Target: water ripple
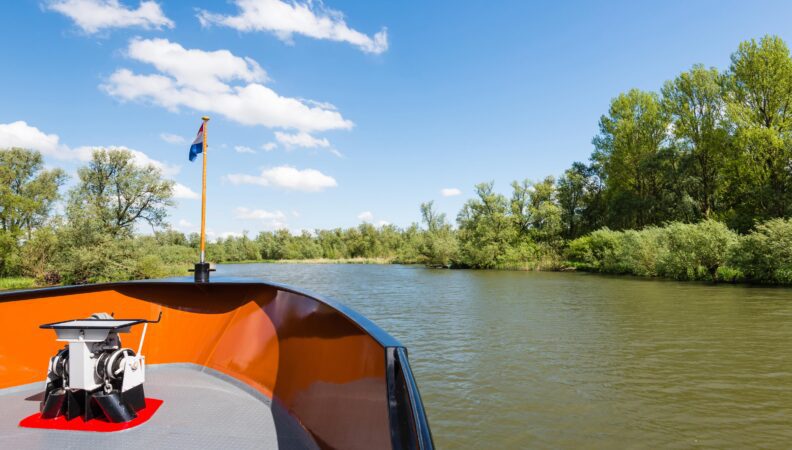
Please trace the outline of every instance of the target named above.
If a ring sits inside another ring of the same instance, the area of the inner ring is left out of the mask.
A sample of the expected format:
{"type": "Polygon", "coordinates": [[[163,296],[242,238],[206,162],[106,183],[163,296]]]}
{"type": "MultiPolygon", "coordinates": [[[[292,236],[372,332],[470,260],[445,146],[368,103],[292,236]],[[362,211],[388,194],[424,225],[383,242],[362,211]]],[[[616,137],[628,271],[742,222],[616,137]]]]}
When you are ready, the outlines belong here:
{"type": "Polygon", "coordinates": [[[323,265],[252,265],[221,265],[218,275],[259,277],[292,284],[335,297],[365,315],[408,346],[411,358],[438,448],[592,448],[787,447],[792,437],[792,292],[788,290],[664,282],[574,274],[432,270],[402,266],[323,265]]]}

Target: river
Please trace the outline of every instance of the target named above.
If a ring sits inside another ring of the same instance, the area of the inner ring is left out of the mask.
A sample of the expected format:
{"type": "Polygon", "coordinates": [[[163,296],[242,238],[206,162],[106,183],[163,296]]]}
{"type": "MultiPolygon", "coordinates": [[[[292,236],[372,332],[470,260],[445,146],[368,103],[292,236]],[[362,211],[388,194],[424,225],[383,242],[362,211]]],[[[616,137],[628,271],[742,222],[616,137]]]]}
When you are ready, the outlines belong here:
{"type": "Polygon", "coordinates": [[[333,297],[361,312],[408,347],[411,361],[438,448],[688,448],[695,447],[734,448],[754,447],[787,448],[792,440],[792,289],[737,286],[719,286],[572,273],[436,270],[410,266],[247,264],[218,266],[217,275],[261,278],[291,284],[333,297]]]}

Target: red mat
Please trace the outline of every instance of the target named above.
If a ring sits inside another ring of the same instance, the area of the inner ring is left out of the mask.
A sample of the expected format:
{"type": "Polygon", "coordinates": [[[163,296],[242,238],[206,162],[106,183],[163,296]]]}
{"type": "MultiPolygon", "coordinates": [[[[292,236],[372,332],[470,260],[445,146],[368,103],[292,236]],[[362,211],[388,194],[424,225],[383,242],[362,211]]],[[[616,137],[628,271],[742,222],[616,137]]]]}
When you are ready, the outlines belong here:
{"type": "Polygon", "coordinates": [[[119,431],[135,427],[149,420],[163,403],[161,399],[145,398],[146,406],[137,412],[137,417],[129,422],[121,423],[114,423],[101,419],[93,419],[86,422],[82,417],[77,417],[71,420],[67,421],[64,415],[59,416],[53,419],[42,419],[40,413],[34,414],[20,421],[19,426],[28,428],[98,432],[110,432],[119,431]]]}

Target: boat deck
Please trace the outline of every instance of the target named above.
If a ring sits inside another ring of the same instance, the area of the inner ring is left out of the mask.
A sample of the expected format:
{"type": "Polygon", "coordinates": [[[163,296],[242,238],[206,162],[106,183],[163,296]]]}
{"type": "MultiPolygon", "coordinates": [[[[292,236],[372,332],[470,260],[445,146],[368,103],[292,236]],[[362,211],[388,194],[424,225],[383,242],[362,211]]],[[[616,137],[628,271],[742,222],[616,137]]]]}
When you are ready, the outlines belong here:
{"type": "Polygon", "coordinates": [[[164,403],[150,420],[132,429],[110,433],[30,429],[17,426],[20,420],[38,411],[43,383],[37,383],[0,390],[0,448],[45,448],[72,449],[111,448],[178,448],[245,449],[249,448],[286,449],[317,448],[313,442],[296,422],[286,414],[270,407],[270,400],[240,383],[220,373],[194,365],[181,364],[147,366],[146,396],[161,399],[164,403]]]}

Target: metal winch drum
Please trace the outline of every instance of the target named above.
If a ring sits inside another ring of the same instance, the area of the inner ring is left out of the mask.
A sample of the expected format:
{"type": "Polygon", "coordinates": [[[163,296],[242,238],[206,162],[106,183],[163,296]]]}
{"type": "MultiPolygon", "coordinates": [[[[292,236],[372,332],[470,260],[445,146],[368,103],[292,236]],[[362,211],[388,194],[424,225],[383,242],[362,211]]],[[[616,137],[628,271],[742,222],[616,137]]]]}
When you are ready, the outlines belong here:
{"type": "Polygon", "coordinates": [[[96,418],[118,423],[131,421],[146,404],[143,386],[145,379],[145,357],[140,354],[148,323],[158,323],[162,316],[155,321],[140,319],[114,319],[111,314],[97,313],[86,319],[78,319],[41,325],[44,329],[53,329],[57,335],[57,340],[68,344],[50,359],[49,364],[44,399],[41,403],[41,419],[53,419],[64,415],[67,421],[80,416],[86,421],[96,418]],[[129,348],[122,347],[119,333],[128,333],[132,326],[144,323],[144,327],[137,353],[129,348]]]}

